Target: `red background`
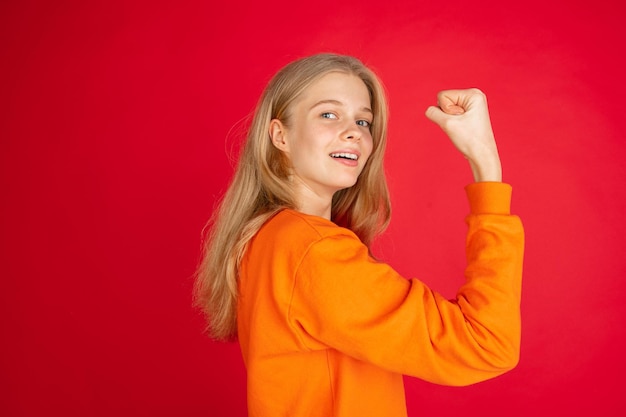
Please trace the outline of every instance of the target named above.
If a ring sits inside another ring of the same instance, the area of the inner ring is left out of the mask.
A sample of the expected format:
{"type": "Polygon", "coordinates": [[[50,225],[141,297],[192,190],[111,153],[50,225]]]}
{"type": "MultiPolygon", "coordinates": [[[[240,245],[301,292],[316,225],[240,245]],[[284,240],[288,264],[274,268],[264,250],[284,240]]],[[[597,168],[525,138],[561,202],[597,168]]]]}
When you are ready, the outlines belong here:
{"type": "Polygon", "coordinates": [[[203,318],[191,308],[192,275],[199,256],[201,229],[230,178],[244,118],[251,111],[266,82],[283,64],[308,53],[331,51],[357,55],[379,73],[388,90],[391,112],[387,168],[394,210],[391,227],[379,243],[379,254],[407,276],[417,276],[450,298],[461,281],[466,205],[462,188],[471,178],[469,168],[440,131],[422,116],[439,89],[478,86],[487,93],[507,181],[514,185],[514,211],[522,216],[527,232],[521,365],[498,379],[465,388],[442,387],[406,378],[409,415],[488,416],[618,415],[626,406],[624,345],[625,235],[624,54],[625,25],[621,2],[592,1],[408,1],[314,2],[302,7],[291,1],[279,0],[265,3],[212,2],[24,1],[4,1],[0,6],[1,99],[0,104],[1,235],[0,324],[0,415],[12,416],[245,416],[245,373],[236,344],[214,343],[202,334],[203,318]]]}

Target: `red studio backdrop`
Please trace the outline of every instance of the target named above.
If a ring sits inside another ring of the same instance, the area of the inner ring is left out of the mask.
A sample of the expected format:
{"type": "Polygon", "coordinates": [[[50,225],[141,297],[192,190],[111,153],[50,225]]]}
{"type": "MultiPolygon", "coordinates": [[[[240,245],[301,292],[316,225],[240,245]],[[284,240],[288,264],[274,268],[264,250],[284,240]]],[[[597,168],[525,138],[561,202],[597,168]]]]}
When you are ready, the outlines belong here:
{"type": "Polygon", "coordinates": [[[387,168],[394,210],[390,228],[376,245],[377,254],[406,276],[416,276],[450,298],[462,281],[466,204],[463,188],[471,179],[469,167],[444,136],[422,113],[441,89],[477,86],[487,94],[507,182],[514,186],[513,210],[523,218],[527,235],[523,305],[523,341],[519,367],[493,380],[462,388],[443,387],[406,377],[409,416],[520,416],[621,415],[626,406],[625,358],[626,223],[624,88],[626,32],[622,2],[610,1],[351,1],[336,3],[168,1],[22,1],[0,3],[0,167],[1,177],[0,212],[0,416],[246,416],[245,371],[237,344],[214,343],[203,334],[203,317],[191,307],[192,276],[199,257],[202,228],[229,181],[246,119],[268,79],[285,63],[322,50],[356,55],[378,72],[387,88],[391,111],[387,168]]]}

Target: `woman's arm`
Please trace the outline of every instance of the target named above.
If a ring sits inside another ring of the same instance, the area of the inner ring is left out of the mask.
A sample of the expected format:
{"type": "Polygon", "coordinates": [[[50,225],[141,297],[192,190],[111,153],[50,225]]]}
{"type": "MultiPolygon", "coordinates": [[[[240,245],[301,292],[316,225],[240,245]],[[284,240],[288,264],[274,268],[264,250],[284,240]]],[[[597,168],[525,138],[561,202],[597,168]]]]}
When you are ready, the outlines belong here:
{"type": "Polygon", "coordinates": [[[467,192],[470,203],[470,213],[468,219],[466,283],[459,289],[456,299],[448,300],[416,279],[407,280],[387,265],[371,259],[365,246],[353,235],[339,234],[322,238],[310,247],[298,269],[291,299],[289,319],[304,346],[312,350],[332,347],[348,355],[388,370],[414,376],[431,382],[448,385],[466,385],[494,377],[514,367],[518,361],[520,337],[520,299],[524,238],[520,219],[509,214],[510,185],[491,182],[468,185],[467,192]]]}

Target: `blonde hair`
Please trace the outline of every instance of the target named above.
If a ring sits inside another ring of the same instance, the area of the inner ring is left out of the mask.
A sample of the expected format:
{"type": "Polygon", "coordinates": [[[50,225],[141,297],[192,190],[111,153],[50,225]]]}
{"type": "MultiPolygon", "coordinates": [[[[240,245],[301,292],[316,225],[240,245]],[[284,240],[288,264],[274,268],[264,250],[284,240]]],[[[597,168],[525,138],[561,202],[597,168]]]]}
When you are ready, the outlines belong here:
{"type": "Polygon", "coordinates": [[[332,204],[331,218],[336,224],[351,229],[368,247],[376,235],[382,232],[389,222],[391,210],[383,166],[387,127],[387,105],[382,85],[374,73],[353,57],[331,54],[318,54],[292,62],[279,71],[268,84],[259,101],[232,181],[220,204],[207,225],[208,234],[205,239],[203,257],[198,268],[194,291],[194,302],[207,316],[209,336],[218,340],[234,340],[237,335],[237,321],[238,269],[248,243],[266,221],[282,209],[297,207],[288,182],[290,169],[287,157],[271,143],[269,132],[270,121],[276,118],[288,126],[290,105],[309,86],[329,72],[342,72],[356,75],[363,80],[369,92],[374,116],[371,130],[373,141],[373,151],[355,185],[335,193],[332,204]]]}

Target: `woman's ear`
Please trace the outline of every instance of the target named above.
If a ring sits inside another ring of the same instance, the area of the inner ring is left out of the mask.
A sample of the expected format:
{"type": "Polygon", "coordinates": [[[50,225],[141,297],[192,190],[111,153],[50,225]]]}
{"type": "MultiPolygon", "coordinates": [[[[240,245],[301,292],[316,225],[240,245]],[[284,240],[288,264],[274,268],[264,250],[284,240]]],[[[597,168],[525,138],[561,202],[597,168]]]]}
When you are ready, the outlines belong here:
{"type": "Polygon", "coordinates": [[[285,152],[289,151],[288,143],[286,140],[286,130],[284,124],[280,120],[276,119],[272,119],[270,123],[269,131],[269,135],[274,146],[279,149],[285,152]]]}

